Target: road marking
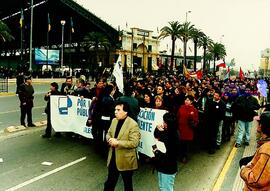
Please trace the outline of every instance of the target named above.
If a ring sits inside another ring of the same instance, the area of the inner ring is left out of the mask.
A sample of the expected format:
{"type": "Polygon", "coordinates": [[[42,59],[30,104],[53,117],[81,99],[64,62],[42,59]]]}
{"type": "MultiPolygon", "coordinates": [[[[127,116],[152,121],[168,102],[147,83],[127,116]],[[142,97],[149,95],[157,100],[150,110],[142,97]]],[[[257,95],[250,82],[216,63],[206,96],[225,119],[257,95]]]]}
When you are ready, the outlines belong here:
{"type": "MultiPolygon", "coordinates": [[[[0,112],[0,116],[2,114],[6,114],[15,112],[19,112],[21,110],[9,110],[11,111],[0,112]]],[[[37,106],[35,107],[32,108],[35,109],[45,108],[45,106],[37,106]]]]}
{"type": "Polygon", "coordinates": [[[236,153],[237,149],[238,148],[233,147],[233,148],[230,153],[228,159],[227,159],[223,168],[217,179],[213,188],[212,191],[219,191],[222,184],[229,169],[231,163],[236,153]]]}
{"type": "Polygon", "coordinates": [[[7,191],[14,191],[19,189],[30,184],[39,180],[53,174],[58,172],[66,168],[76,164],[86,159],[86,157],[83,157],[67,164],[57,168],[53,170],[36,177],[33,178],[29,180],[17,185],[6,190],[7,191]]]}

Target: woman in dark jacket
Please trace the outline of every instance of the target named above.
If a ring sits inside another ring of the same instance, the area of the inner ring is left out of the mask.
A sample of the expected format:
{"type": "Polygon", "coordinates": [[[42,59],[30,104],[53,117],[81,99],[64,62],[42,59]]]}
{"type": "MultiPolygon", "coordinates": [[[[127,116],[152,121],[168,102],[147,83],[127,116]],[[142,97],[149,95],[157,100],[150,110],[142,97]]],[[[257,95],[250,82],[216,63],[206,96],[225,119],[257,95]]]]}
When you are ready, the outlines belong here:
{"type": "Polygon", "coordinates": [[[177,145],[178,139],[176,125],[176,116],[172,113],[165,113],[163,116],[163,123],[162,125],[158,125],[154,132],[154,135],[157,140],[157,145],[153,145],[153,151],[155,155],[154,160],[155,167],[158,172],[158,176],[159,186],[160,190],[173,190],[174,182],[177,171],[177,145]],[[162,149],[162,148],[158,146],[160,145],[159,142],[164,143],[166,149],[162,149]]]}

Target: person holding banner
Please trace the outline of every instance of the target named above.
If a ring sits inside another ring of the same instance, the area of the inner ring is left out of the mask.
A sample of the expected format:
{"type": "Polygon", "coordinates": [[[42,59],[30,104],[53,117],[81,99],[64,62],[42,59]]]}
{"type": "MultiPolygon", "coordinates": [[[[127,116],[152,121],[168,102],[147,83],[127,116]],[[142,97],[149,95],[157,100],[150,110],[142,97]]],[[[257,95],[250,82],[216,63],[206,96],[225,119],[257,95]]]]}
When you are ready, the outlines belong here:
{"type": "MultiPolygon", "coordinates": [[[[50,96],[53,95],[58,95],[62,94],[58,91],[58,84],[56,82],[52,82],[54,83],[51,83],[50,90],[44,97],[44,100],[47,101],[47,104],[45,108],[45,112],[47,115],[47,126],[45,132],[46,133],[42,135],[42,138],[50,138],[51,136],[52,127],[51,120],[50,103],[50,96]]],[[[58,133],[55,134],[55,136],[59,136],[61,135],[59,131],[58,133]]]]}
{"type": "Polygon", "coordinates": [[[158,175],[159,189],[162,191],[164,190],[173,191],[174,182],[178,168],[177,165],[177,154],[178,150],[177,147],[178,141],[178,137],[176,125],[176,116],[172,113],[165,113],[163,116],[163,124],[157,126],[154,132],[154,136],[156,140],[157,138],[156,145],[151,146],[153,147],[153,151],[155,155],[154,160],[155,169],[158,171],[158,175]]]}
{"type": "Polygon", "coordinates": [[[112,121],[111,125],[106,136],[106,139],[110,147],[108,155],[107,163],[108,171],[108,176],[106,181],[104,185],[104,191],[113,191],[117,183],[119,175],[121,174],[124,184],[124,191],[133,191],[132,181],[132,177],[133,173],[138,167],[137,154],[136,149],[139,143],[140,139],[140,130],[138,124],[132,118],[128,116],[129,110],[129,105],[125,102],[117,102],[115,108],[115,117],[112,121]]]}

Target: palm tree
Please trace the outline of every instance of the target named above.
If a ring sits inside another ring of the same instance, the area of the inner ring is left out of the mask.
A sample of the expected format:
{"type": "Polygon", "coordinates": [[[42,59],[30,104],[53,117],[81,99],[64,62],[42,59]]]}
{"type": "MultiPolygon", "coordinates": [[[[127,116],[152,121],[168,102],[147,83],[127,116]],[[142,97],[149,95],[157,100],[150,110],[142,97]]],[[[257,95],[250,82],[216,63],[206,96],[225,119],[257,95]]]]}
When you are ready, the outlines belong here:
{"type": "Polygon", "coordinates": [[[90,32],[85,35],[84,40],[83,46],[87,49],[89,50],[94,49],[95,54],[94,59],[94,67],[97,66],[98,58],[98,52],[99,48],[104,48],[106,57],[107,58],[106,61],[105,65],[108,65],[109,63],[109,58],[108,53],[109,55],[110,51],[111,44],[108,39],[105,35],[99,32],[90,32]]]}
{"type": "Polygon", "coordinates": [[[206,60],[207,49],[208,51],[210,46],[211,47],[213,43],[213,41],[209,36],[203,35],[205,36],[201,36],[203,37],[199,39],[198,45],[199,47],[203,47],[203,69],[204,73],[206,69],[206,62],[207,58],[206,60]]]}
{"type": "Polygon", "coordinates": [[[194,24],[193,26],[190,22],[186,22],[181,25],[180,33],[180,37],[179,37],[183,43],[184,55],[184,63],[186,66],[186,52],[188,39],[189,41],[192,37],[191,35],[194,29],[194,24]]]}
{"type": "Polygon", "coordinates": [[[4,42],[14,40],[14,37],[10,34],[10,30],[8,26],[2,21],[0,19],[0,42],[4,42]]]}
{"type": "Polygon", "coordinates": [[[224,58],[226,55],[226,50],[224,45],[220,43],[213,43],[211,47],[210,48],[210,52],[213,54],[214,58],[214,68],[213,66],[214,72],[214,76],[216,72],[215,72],[216,70],[215,61],[221,58],[224,58]]]}
{"type": "Polygon", "coordinates": [[[181,25],[178,21],[171,21],[170,23],[169,21],[169,26],[164,26],[161,30],[161,34],[159,36],[160,39],[163,39],[170,36],[172,41],[172,46],[171,57],[171,61],[170,70],[173,70],[174,57],[175,47],[175,43],[176,39],[180,37],[180,33],[181,25]]]}
{"type": "Polygon", "coordinates": [[[194,71],[196,71],[197,53],[197,49],[199,41],[199,40],[205,36],[207,36],[199,29],[194,28],[192,31],[191,36],[193,40],[194,44],[194,71]]]}

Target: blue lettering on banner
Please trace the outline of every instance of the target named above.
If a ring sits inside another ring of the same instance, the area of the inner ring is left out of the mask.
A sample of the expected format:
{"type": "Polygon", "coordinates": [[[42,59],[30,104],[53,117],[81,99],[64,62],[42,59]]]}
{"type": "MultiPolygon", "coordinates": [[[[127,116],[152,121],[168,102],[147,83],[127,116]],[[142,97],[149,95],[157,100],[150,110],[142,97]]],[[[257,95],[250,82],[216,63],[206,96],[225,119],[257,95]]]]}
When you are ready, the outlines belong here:
{"type": "Polygon", "coordinates": [[[77,115],[81,116],[85,116],[88,117],[88,109],[82,108],[77,108],[77,115]]]}
{"type": "Polygon", "coordinates": [[[155,119],[155,112],[152,111],[152,108],[150,111],[142,110],[140,111],[138,117],[139,117],[146,120],[154,121],[155,119]]]}
{"type": "Polygon", "coordinates": [[[143,144],[140,140],[138,147],[141,147],[139,148],[143,149],[143,144]]]}
{"type": "Polygon", "coordinates": [[[90,134],[92,134],[92,128],[88,127],[84,127],[83,133],[84,132],[90,134]]]}
{"type": "Polygon", "coordinates": [[[152,123],[148,122],[140,121],[137,123],[139,124],[139,128],[142,130],[150,132],[152,131],[152,123]]]}
{"type": "Polygon", "coordinates": [[[84,99],[78,99],[77,106],[84,107],[86,107],[86,100],[84,99]]]}

